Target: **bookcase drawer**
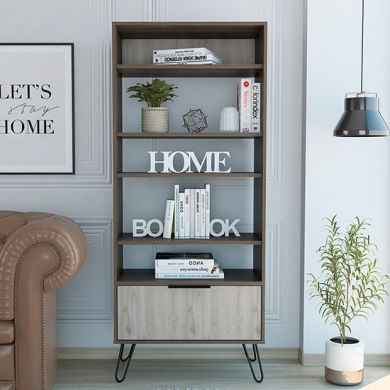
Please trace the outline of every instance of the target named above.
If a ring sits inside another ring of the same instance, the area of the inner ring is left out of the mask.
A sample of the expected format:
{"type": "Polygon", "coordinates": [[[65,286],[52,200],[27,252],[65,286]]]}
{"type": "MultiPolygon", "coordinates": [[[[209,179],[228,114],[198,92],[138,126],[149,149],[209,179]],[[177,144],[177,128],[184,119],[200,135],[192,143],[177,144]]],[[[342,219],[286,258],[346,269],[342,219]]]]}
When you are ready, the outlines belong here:
{"type": "Polygon", "coordinates": [[[261,341],[261,286],[213,286],[206,288],[179,287],[171,288],[167,286],[118,286],[117,310],[118,322],[118,340],[140,340],[144,341],[163,340],[194,340],[227,341],[254,340],[261,341]]]}

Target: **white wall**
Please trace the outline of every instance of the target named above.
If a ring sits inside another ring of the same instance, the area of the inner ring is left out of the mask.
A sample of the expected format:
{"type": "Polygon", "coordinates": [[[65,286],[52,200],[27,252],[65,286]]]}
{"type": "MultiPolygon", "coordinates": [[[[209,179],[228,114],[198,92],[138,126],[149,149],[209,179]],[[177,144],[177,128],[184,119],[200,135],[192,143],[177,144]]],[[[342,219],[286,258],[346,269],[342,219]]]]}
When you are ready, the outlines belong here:
{"type": "MultiPolygon", "coordinates": [[[[243,0],[239,1],[169,0],[81,0],[77,1],[61,0],[54,1],[46,0],[4,0],[2,4],[0,31],[1,40],[11,42],[50,42],[73,41],[75,46],[76,175],[71,177],[37,176],[0,176],[0,195],[1,209],[45,210],[73,217],[81,224],[88,238],[90,250],[87,264],[71,283],[60,290],[58,305],[59,346],[112,346],[111,261],[111,230],[110,115],[110,45],[112,20],[145,21],[236,21],[265,20],[269,22],[269,41],[268,162],[267,173],[268,179],[267,250],[266,347],[297,347],[299,343],[299,306],[301,214],[301,129],[303,21],[303,0],[243,0]]],[[[250,186],[245,182],[237,184],[219,182],[228,190],[246,196],[251,193],[250,186]]],[[[250,224],[249,217],[244,213],[242,224],[250,224]]]]}
{"type": "MultiPolygon", "coordinates": [[[[389,154],[390,138],[360,139],[336,138],[331,134],[342,113],[344,93],[358,91],[360,84],[360,3],[355,0],[331,0],[327,1],[307,0],[307,46],[305,168],[305,199],[304,274],[319,271],[317,249],[325,240],[324,219],[337,214],[344,225],[357,216],[370,219],[372,239],[379,247],[380,263],[383,271],[390,272],[390,245],[389,241],[390,195],[389,154]]],[[[370,92],[377,92],[380,97],[382,115],[390,122],[390,2],[386,0],[366,1],[365,68],[365,89],[370,92]]],[[[387,301],[367,324],[364,320],[357,320],[353,326],[353,335],[365,341],[367,353],[390,353],[390,300],[387,301]]],[[[316,302],[308,300],[305,286],[303,325],[303,354],[322,353],[325,339],[336,334],[338,330],[324,325],[316,310],[316,302]]]]}

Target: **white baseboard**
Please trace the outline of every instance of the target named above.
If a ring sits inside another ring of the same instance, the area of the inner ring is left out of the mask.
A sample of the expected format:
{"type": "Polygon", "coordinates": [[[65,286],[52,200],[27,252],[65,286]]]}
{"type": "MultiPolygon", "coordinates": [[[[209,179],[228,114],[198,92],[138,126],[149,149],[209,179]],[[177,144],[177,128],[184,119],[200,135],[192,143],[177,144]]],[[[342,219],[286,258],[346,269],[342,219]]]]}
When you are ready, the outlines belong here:
{"type": "MultiPolygon", "coordinates": [[[[192,348],[186,347],[177,347],[147,346],[137,345],[133,359],[152,360],[214,360],[218,359],[231,360],[243,359],[243,351],[240,345],[233,347],[196,347],[192,348]]],[[[118,355],[119,346],[116,348],[58,348],[58,359],[116,359],[118,355]]],[[[262,360],[279,360],[298,361],[298,349],[294,348],[287,348],[283,349],[275,348],[260,348],[260,353],[262,360]]],[[[248,350],[252,356],[252,351],[248,344],[248,350]]]]}

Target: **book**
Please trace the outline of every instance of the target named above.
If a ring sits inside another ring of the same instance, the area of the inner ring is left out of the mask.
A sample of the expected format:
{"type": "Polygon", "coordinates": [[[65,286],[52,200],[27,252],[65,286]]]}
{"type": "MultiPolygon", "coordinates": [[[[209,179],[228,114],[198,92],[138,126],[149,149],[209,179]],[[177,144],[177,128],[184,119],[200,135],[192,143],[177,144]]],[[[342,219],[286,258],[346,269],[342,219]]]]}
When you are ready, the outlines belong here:
{"type": "Polygon", "coordinates": [[[180,267],[168,266],[167,267],[161,266],[155,267],[155,274],[173,273],[180,274],[206,274],[218,273],[219,271],[219,266],[218,264],[211,267],[197,266],[178,266],[180,267]]]}
{"type": "Polygon", "coordinates": [[[205,219],[206,215],[205,204],[206,190],[204,189],[200,189],[200,237],[204,238],[206,234],[206,221],[205,219]]]}
{"type": "Polygon", "coordinates": [[[163,237],[164,238],[170,239],[172,236],[172,232],[174,216],[174,200],[167,200],[166,203],[165,216],[164,220],[163,237]]]}
{"type": "Polygon", "coordinates": [[[189,207],[189,219],[190,224],[189,228],[189,237],[191,238],[195,238],[195,189],[191,188],[192,189],[189,189],[190,196],[189,207]]]}
{"type": "Polygon", "coordinates": [[[190,235],[190,203],[189,205],[190,199],[190,191],[189,189],[185,189],[184,194],[184,237],[189,239],[190,235]]]}
{"type": "Polygon", "coordinates": [[[221,269],[219,269],[219,272],[208,274],[204,274],[198,273],[200,274],[192,273],[181,274],[175,273],[159,273],[155,274],[155,278],[158,279],[224,279],[224,271],[221,269]]]}
{"type": "Polygon", "coordinates": [[[253,82],[255,83],[252,83],[251,106],[251,132],[260,132],[260,122],[261,116],[260,118],[261,110],[260,112],[261,102],[261,84],[259,83],[253,82]]]}
{"type": "Polygon", "coordinates": [[[174,232],[174,236],[175,238],[179,238],[179,185],[175,185],[174,188],[174,232]]]}
{"type": "Polygon", "coordinates": [[[239,114],[240,132],[251,132],[251,90],[252,80],[249,78],[244,78],[239,81],[237,96],[237,102],[239,114]]]}
{"type": "Polygon", "coordinates": [[[185,48],[165,49],[155,49],[153,50],[153,54],[157,55],[162,54],[168,54],[172,53],[176,54],[189,53],[204,53],[215,54],[215,53],[208,49],[204,47],[199,47],[201,48],[185,48]]]}
{"type": "Polygon", "coordinates": [[[183,267],[194,266],[213,267],[215,263],[215,260],[210,252],[206,253],[179,253],[161,252],[157,252],[155,258],[155,267],[178,267],[185,266],[183,267]]]}
{"type": "Polygon", "coordinates": [[[208,238],[210,237],[210,184],[206,184],[205,189],[206,192],[205,197],[205,237],[208,238]]]}
{"type": "Polygon", "coordinates": [[[179,238],[184,238],[184,194],[183,192],[179,192],[179,238]]]}
{"type": "Polygon", "coordinates": [[[200,203],[200,189],[195,189],[195,234],[195,238],[200,238],[201,236],[201,222],[200,203]]]}
{"type": "Polygon", "coordinates": [[[184,54],[186,55],[160,56],[153,56],[153,64],[180,63],[184,64],[187,63],[203,63],[220,64],[223,62],[219,58],[212,54],[184,54]]]}

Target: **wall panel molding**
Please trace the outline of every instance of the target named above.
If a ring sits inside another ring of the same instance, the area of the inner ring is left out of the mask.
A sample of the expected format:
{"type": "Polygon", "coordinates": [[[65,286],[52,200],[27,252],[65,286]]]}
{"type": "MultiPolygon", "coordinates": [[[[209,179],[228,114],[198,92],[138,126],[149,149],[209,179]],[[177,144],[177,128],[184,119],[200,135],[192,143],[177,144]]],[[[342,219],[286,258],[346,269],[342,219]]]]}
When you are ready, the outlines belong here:
{"type": "Polygon", "coordinates": [[[94,321],[92,322],[112,321],[112,243],[112,222],[111,218],[94,217],[71,217],[78,224],[85,234],[88,244],[88,256],[86,262],[77,275],[67,284],[58,291],[57,310],[57,314],[58,322],[77,322],[94,321]]]}

